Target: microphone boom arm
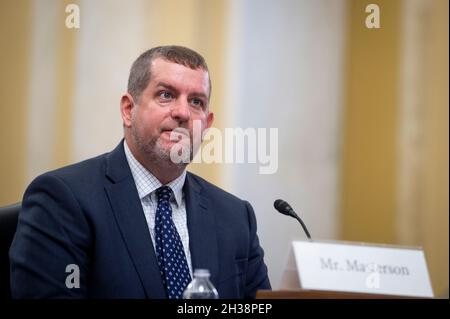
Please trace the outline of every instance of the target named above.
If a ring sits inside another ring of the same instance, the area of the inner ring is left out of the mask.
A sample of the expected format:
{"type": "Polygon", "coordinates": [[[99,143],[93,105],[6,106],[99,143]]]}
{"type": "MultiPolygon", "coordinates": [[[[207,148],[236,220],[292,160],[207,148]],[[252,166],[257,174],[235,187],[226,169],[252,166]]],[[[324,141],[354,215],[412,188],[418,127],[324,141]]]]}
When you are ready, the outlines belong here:
{"type": "Polygon", "coordinates": [[[299,218],[301,217],[295,216],[295,219],[297,219],[301,225],[304,231],[305,232],[308,239],[311,240],[311,237],[309,232],[302,220],[299,218]]]}

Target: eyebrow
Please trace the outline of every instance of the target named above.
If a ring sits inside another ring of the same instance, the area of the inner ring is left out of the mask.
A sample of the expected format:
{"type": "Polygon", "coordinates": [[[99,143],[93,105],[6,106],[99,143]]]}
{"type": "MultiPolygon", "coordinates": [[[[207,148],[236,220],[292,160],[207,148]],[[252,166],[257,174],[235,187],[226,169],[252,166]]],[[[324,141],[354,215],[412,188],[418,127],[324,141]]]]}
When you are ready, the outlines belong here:
{"type": "MultiPolygon", "coordinates": [[[[157,87],[163,87],[170,90],[178,93],[179,91],[178,89],[171,85],[167,83],[163,82],[159,82],[157,85],[157,87]]],[[[206,98],[204,99],[208,100],[208,96],[205,94],[201,92],[195,92],[192,94],[190,94],[190,96],[201,97],[206,98]]]]}
{"type": "Polygon", "coordinates": [[[163,82],[159,82],[157,85],[157,87],[163,87],[168,89],[174,91],[178,92],[178,90],[173,86],[169,84],[163,82]]]}

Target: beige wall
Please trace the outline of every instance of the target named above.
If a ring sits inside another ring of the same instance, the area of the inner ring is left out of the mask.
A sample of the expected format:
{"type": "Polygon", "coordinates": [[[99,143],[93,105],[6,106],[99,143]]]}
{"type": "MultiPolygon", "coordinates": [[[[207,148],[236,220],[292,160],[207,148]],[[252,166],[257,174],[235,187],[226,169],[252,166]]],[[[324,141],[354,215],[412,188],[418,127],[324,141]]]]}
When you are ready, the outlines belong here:
{"type": "Polygon", "coordinates": [[[381,29],[367,29],[364,22],[366,17],[365,8],[371,1],[350,0],[350,10],[348,30],[347,78],[346,101],[343,117],[342,184],[341,213],[342,236],[344,240],[386,243],[393,243],[395,239],[395,200],[396,130],[398,111],[396,106],[399,92],[399,71],[397,66],[399,61],[399,31],[400,1],[377,1],[381,9],[381,29]]]}
{"type": "Polygon", "coordinates": [[[0,79],[0,95],[1,99],[0,114],[1,123],[0,128],[0,147],[1,151],[0,166],[0,205],[8,204],[19,201],[22,195],[25,181],[24,167],[26,162],[26,122],[28,97],[27,92],[28,88],[27,84],[29,61],[29,55],[31,35],[31,1],[24,1],[5,0],[0,2],[0,50],[1,54],[0,65],[1,74],[0,79]]]}
{"type": "MultiPolygon", "coordinates": [[[[77,33],[76,29],[68,29],[60,26],[57,30],[56,52],[57,56],[55,61],[56,85],[54,90],[56,107],[55,110],[55,141],[53,153],[54,163],[54,167],[60,167],[72,162],[72,150],[73,146],[70,138],[73,127],[72,121],[74,102],[75,72],[76,48],[76,37],[77,33]]],[[[65,21],[66,15],[64,8],[69,4],[79,4],[79,1],[73,0],[64,0],[59,2],[59,9],[57,15],[58,22],[65,21]]]]}
{"type": "Polygon", "coordinates": [[[428,53],[428,59],[430,63],[425,80],[427,86],[426,101],[425,105],[429,111],[429,115],[426,120],[425,127],[427,134],[425,154],[424,205],[422,212],[423,230],[421,237],[428,256],[436,295],[448,297],[449,289],[449,2],[445,0],[432,1],[431,10],[431,28],[430,32],[431,40],[428,53]]]}
{"type": "Polygon", "coordinates": [[[448,0],[410,1],[377,1],[381,9],[381,30],[370,30],[365,28],[364,21],[366,14],[363,8],[372,1],[350,0],[349,39],[347,65],[348,74],[343,129],[343,142],[341,214],[341,236],[345,240],[421,246],[425,252],[434,290],[436,296],[448,296],[448,276],[449,272],[448,253],[448,219],[449,215],[448,194],[448,142],[448,113],[449,109],[448,92],[448,0]]]}
{"type": "Polygon", "coordinates": [[[404,80],[406,84],[404,94],[408,94],[411,100],[403,99],[403,119],[404,134],[400,151],[399,173],[400,197],[397,219],[397,239],[401,244],[418,245],[424,248],[436,296],[448,298],[449,276],[449,80],[449,16],[449,2],[445,0],[437,0],[419,1],[404,1],[405,18],[412,21],[404,27],[405,36],[411,36],[411,46],[406,37],[405,55],[413,54],[411,58],[404,66],[404,80]]]}

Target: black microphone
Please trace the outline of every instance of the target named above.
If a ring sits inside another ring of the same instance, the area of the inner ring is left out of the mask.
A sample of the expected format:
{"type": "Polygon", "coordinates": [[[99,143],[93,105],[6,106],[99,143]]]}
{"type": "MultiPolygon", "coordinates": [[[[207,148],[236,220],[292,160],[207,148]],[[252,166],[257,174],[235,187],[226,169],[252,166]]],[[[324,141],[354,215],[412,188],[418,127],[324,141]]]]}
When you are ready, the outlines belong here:
{"type": "Polygon", "coordinates": [[[274,203],[274,208],[279,212],[285,215],[290,216],[298,220],[307,236],[310,241],[311,237],[305,225],[298,215],[295,212],[289,204],[285,201],[281,199],[277,199],[274,203]]]}

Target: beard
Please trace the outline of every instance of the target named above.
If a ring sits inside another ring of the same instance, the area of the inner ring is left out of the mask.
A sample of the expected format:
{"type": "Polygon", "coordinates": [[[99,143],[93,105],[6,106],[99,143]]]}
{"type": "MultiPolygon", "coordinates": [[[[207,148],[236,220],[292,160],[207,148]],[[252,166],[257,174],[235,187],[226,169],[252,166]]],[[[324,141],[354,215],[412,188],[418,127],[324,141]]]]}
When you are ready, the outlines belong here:
{"type": "Polygon", "coordinates": [[[193,160],[193,145],[192,141],[175,143],[170,147],[163,144],[168,143],[162,140],[161,136],[154,136],[149,140],[144,138],[138,131],[134,124],[131,128],[131,135],[135,142],[140,153],[144,155],[146,159],[160,166],[183,168],[193,160]],[[173,148],[177,154],[181,153],[181,155],[175,155],[178,160],[173,160],[171,152],[173,148]]]}

